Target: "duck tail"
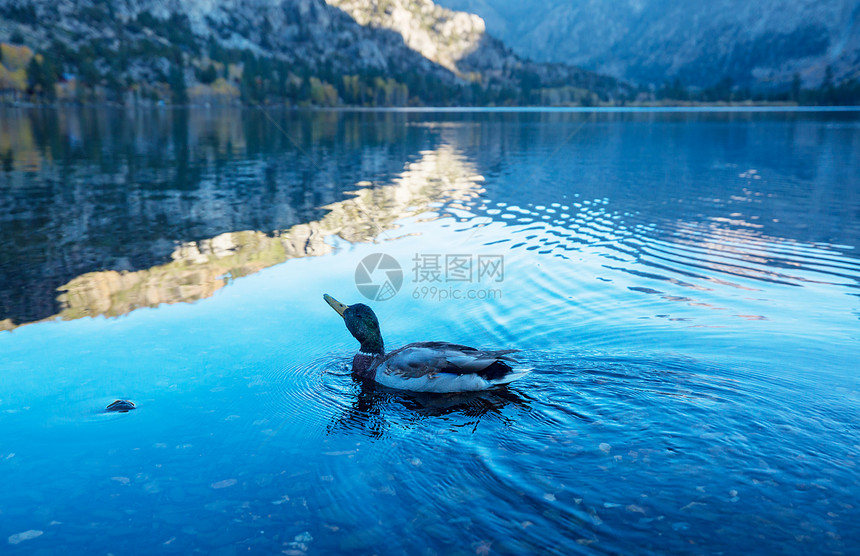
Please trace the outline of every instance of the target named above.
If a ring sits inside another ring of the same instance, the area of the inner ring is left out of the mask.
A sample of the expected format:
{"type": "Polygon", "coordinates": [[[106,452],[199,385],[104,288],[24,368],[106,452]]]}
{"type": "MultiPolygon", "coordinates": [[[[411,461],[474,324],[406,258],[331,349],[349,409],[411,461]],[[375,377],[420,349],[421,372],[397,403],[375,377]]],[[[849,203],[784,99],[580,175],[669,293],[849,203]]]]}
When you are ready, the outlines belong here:
{"type": "Polygon", "coordinates": [[[531,373],[534,368],[515,368],[510,372],[502,377],[490,381],[495,385],[504,385],[519,379],[531,373]]]}

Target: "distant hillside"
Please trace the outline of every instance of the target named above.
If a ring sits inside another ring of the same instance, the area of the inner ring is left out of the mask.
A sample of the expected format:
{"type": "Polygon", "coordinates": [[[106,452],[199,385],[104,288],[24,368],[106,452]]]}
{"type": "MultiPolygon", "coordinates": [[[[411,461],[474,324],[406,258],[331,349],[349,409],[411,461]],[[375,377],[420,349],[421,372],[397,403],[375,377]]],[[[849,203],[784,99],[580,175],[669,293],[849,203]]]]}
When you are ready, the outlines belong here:
{"type": "Polygon", "coordinates": [[[200,103],[281,103],[332,106],[343,104],[365,106],[531,104],[589,104],[621,102],[633,95],[632,89],[611,78],[560,63],[536,63],[524,60],[486,33],[481,17],[444,9],[427,0],[189,0],[0,0],[0,88],[0,100],[37,100],[200,103]]]}
{"type": "Polygon", "coordinates": [[[489,32],[501,38],[521,55],[548,62],[564,62],[638,83],[660,84],[677,79],[687,86],[708,87],[726,78],[737,86],[759,88],[788,88],[797,77],[803,87],[819,87],[829,77],[836,84],[860,77],[860,0],[717,0],[692,2],[683,0],[617,0],[609,1],[561,0],[437,0],[444,6],[476,13],[486,20],[489,32]]]}

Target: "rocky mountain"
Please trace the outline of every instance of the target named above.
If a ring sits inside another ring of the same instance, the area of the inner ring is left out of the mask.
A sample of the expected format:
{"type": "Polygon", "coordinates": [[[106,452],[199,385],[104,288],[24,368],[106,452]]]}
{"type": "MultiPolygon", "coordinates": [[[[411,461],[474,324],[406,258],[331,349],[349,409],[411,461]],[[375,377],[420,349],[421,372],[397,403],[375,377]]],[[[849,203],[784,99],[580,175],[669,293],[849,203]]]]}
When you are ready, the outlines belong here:
{"type": "Polygon", "coordinates": [[[829,76],[836,83],[860,76],[860,0],[712,0],[704,3],[679,0],[501,0],[438,0],[444,6],[476,13],[486,20],[488,30],[511,46],[518,54],[538,60],[568,63],[638,83],[660,84],[676,78],[689,85],[706,88],[727,77],[739,85],[763,88],[789,86],[796,73],[805,87],[817,87],[829,76]]]}
{"type": "Polygon", "coordinates": [[[481,17],[443,8],[425,0],[0,0],[0,42],[7,43],[4,59],[0,59],[0,92],[89,100],[200,102],[305,103],[317,105],[522,104],[556,102],[596,103],[612,101],[630,95],[630,89],[614,80],[561,63],[534,63],[520,57],[487,34],[481,17]]]}
{"type": "MultiPolygon", "coordinates": [[[[378,2],[365,0],[327,0],[328,4],[339,8],[348,14],[361,25],[391,30],[401,35],[406,45],[421,54],[426,58],[450,70],[460,76],[464,75],[457,65],[471,53],[478,49],[486,33],[484,22],[477,15],[445,9],[428,0],[421,0],[410,2],[393,2],[382,8],[378,2]]],[[[510,56],[510,53],[496,45],[501,56],[510,56]]]]}

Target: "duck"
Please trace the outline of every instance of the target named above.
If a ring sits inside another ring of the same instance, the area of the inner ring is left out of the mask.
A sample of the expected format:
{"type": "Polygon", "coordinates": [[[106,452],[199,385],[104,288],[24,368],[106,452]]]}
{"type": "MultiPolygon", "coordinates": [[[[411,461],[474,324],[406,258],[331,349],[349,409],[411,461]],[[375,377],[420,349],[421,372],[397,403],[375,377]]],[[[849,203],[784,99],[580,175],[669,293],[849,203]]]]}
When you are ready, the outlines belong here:
{"type": "Polygon", "coordinates": [[[361,345],[353,359],[351,371],[361,379],[372,381],[390,388],[415,392],[449,393],[482,391],[508,384],[527,375],[533,369],[517,367],[518,361],[510,355],[519,351],[514,349],[484,350],[458,344],[436,341],[411,343],[386,353],[378,319],[371,308],[361,303],[350,305],[343,304],[328,294],[323,295],[325,302],[342,317],[348,330],[361,345]]]}

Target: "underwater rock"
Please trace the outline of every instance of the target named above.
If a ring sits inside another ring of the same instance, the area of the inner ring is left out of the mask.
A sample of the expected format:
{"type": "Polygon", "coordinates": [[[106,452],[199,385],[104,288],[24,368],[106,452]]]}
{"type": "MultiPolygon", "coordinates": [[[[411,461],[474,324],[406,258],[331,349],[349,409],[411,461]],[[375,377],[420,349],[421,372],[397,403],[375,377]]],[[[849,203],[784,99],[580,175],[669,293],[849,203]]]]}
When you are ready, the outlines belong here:
{"type": "Polygon", "coordinates": [[[129,411],[135,409],[135,404],[128,400],[116,400],[107,406],[105,409],[106,412],[119,412],[124,413],[129,411]]]}
{"type": "Polygon", "coordinates": [[[238,482],[236,478],[227,479],[213,483],[209,486],[214,489],[221,489],[230,487],[234,485],[238,482]]]}
{"type": "Polygon", "coordinates": [[[23,532],[14,534],[8,537],[8,543],[15,545],[19,544],[22,542],[36,538],[42,535],[44,531],[38,530],[29,530],[23,532]]]}

